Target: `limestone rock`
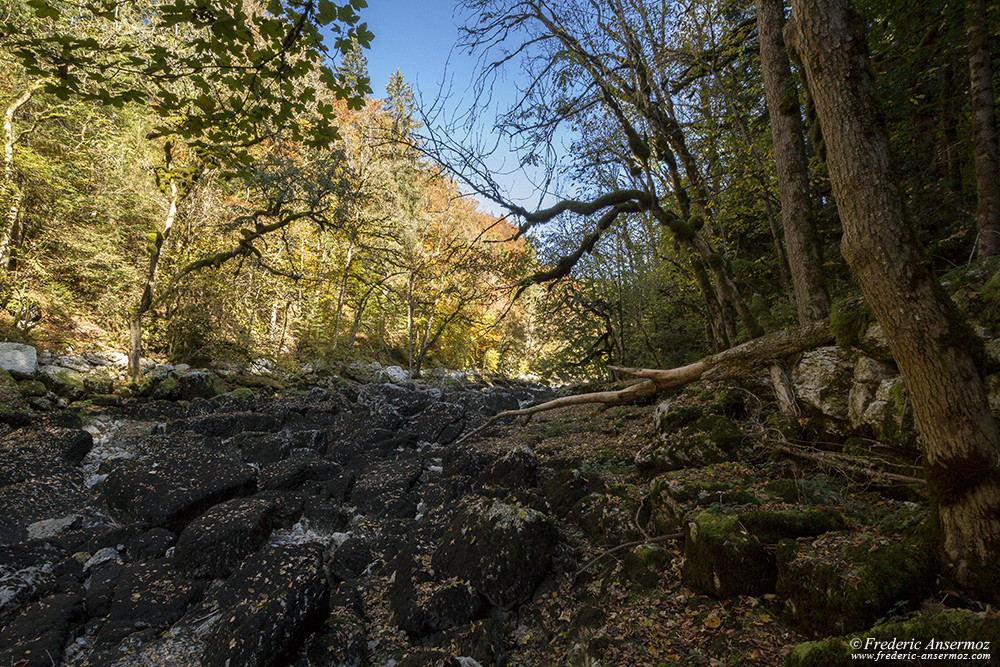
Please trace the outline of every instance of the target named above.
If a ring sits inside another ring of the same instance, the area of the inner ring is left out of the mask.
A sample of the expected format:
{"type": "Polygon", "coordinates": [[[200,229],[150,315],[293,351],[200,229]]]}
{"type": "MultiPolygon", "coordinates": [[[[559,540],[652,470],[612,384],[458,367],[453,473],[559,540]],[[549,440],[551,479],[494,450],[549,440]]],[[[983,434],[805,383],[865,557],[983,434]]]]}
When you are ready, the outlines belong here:
{"type": "Polygon", "coordinates": [[[23,344],[8,342],[2,342],[0,346],[0,369],[8,372],[17,379],[24,379],[33,377],[37,369],[37,352],[35,347],[23,344]]]}
{"type": "Polygon", "coordinates": [[[791,379],[799,400],[810,408],[825,416],[845,422],[849,420],[848,398],[852,383],[854,371],[850,356],[838,347],[828,346],[809,351],[803,354],[793,371],[791,379]]]}

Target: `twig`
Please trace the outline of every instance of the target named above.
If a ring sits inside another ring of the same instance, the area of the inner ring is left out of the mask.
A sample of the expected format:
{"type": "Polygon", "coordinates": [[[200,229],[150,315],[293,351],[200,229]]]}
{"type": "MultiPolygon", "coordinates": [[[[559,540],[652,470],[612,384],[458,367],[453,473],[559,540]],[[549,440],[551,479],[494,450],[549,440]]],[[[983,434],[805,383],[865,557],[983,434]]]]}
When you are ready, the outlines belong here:
{"type": "Polygon", "coordinates": [[[674,533],[647,539],[643,539],[625,543],[616,546],[603,552],[586,563],[574,574],[574,580],[591,567],[595,563],[602,558],[629,548],[645,544],[666,542],[683,538],[683,533],[674,533]]]}

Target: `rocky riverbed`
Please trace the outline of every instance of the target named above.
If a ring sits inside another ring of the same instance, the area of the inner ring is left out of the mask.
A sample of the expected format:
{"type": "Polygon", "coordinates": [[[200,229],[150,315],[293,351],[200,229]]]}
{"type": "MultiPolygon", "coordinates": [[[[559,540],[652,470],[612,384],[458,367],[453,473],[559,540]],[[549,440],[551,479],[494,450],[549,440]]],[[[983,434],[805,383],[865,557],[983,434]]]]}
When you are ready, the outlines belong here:
{"type": "Polygon", "coordinates": [[[539,417],[527,427],[502,426],[466,443],[455,440],[496,413],[548,396],[550,391],[521,384],[362,382],[333,379],[299,390],[230,390],[187,369],[152,370],[142,397],[66,398],[60,411],[52,379],[32,410],[30,380],[7,384],[0,451],[0,665],[53,665],[430,665],[849,664],[842,639],[803,645],[806,640],[867,631],[879,619],[907,623],[915,613],[935,633],[996,633],[996,619],[986,607],[959,595],[935,570],[923,530],[927,509],[913,484],[878,484],[783,458],[764,445],[773,423],[765,387],[706,386],[679,393],[658,407],[618,408],[596,416],[579,409],[539,417]]]}

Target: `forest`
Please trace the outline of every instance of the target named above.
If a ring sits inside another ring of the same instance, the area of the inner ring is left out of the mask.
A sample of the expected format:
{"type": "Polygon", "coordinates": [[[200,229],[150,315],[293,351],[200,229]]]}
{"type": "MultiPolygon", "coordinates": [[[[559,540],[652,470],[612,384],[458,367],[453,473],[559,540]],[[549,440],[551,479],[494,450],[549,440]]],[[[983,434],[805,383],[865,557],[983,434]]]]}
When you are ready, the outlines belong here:
{"type": "Polygon", "coordinates": [[[485,416],[459,443],[514,417],[553,419],[548,411],[569,406],[644,406],[702,383],[747,381],[764,392],[766,430],[820,448],[807,456],[868,471],[885,457],[907,461],[906,483],[918,476],[935,570],[972,600],[1000,603],[1000,439],[996,419],[1000,393],[1000,179],[995,92],[1000,84],[1000,6],[987,0],[687,0],[455,0],[463,27],[453,55],[478,64],[461,109],[447,95],[415,90],[398,69],[384,87],[369,76],[366,55],[373,46],[363,0],[94,0],[0,0],[0,108],[4,109],[0,231],[0,339],[62,354],[89,350],[128,355],[121,396],[132,397],[156,363],[229,370],[265,367],[286,378],[318,373],[333,377],[373,364],[402,366],[411,382],[457,370],[478,381],[573,387],[529,406],[514,403],[485,416]],[[854,414],[862,361],[841,393],[843,429],[823,406],[811,412],[800,359],[819,348],[859,351],[875,325],[886,342],[878,363],[906,382],[896,415],[876,424],[854,414]],[[501,144],[517,155],[517,171],[537,185],[529,206],[489,164],[501,144]],[[494,90],[512,85],[517,94],[498,110],[494,90]]]}

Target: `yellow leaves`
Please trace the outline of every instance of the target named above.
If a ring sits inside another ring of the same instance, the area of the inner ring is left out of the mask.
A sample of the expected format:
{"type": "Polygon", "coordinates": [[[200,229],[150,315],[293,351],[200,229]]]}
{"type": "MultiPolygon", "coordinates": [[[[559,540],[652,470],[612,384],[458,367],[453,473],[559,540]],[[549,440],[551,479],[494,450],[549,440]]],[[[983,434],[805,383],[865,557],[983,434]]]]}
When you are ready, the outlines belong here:
{"type": "Polygon", "coordinates": [[[718,629],[722,624],[722,619],[718,615],[716,611],[712,611],[704,620],[705,627],[712,629],[718,629]]]}

